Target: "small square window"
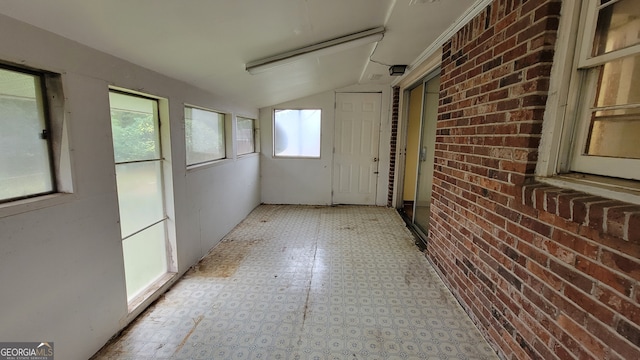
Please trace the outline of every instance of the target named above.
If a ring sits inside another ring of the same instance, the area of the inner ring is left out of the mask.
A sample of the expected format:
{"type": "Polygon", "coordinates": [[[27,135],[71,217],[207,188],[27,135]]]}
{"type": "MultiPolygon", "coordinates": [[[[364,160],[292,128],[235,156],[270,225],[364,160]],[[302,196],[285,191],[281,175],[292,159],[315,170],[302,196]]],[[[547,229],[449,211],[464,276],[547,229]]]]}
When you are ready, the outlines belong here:
{"type": "Polygon", "coordinates": [[[187,106],[185,109],[185,125],[187,166],[199,164],[226,158],[225,131],[225,115],[214,111],[187,106]]]}
{"type": "Polygon", "coordinates": [[[44,75],[33,72],[0,68],[0,202],[56,192],[56,184],[53,171],[50,140],[51,136],[47,119],[46,97],[44,95],[44,75]]]}
{"type": "Polygon", "coordinates": [[[236,131],[237,151],[238,155],[242,155],[251,153],[255,152],[255,121],[256,120],[242,117],[237,117],[236,131]]]}
{"type": "Polygon", "coordinates": [[[301,110],[287,109],[285,110],[275,110],[274,115],[274,157],[281,157],[320,158],[321,128],[321,109],[305,109],[301,110]]]}

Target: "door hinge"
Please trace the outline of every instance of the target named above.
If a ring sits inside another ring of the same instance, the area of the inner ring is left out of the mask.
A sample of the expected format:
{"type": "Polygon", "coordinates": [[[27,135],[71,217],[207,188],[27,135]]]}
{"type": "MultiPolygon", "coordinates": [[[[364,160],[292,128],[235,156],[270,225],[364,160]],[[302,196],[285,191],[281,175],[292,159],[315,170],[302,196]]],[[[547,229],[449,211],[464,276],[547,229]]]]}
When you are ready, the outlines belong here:
{"type": "Polygon", "coordinates": [[[40,138],[45,140],[49,139],[49,133],[47,129],[43,129],[40,134],[40,138]]]}

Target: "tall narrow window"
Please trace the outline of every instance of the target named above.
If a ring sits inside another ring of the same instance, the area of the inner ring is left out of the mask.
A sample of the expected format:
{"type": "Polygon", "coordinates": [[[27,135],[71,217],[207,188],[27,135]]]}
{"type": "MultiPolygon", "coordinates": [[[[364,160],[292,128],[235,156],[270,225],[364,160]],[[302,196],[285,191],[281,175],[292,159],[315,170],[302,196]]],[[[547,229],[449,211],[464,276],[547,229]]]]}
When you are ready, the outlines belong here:
{"type": "Polygon", "coordinates": [[[226,154],[225,149],[225,115],[217,112],[188,106],[185,109],[185,126],[187,166],[199,164],[221,159],[225,158],[226,154]]]}
{"type": "Polygon", "coordinates": [[[52,168],[50,144],[50,131],[48,127],[46,106],[43,94],[43,76],[36,73],[0,68],[0,203],[12,200],[55,192],[55,183],[52,168]]]}
{"type": "Polygon", "coordinates": [[[237,145],[237,149],[238,155],[241,155],[255,152],[255,121],[256,120],[242,117],[237,117],[236,136],[237,145]]]}
{"type": "Polygon", "coordinates": [[[285,110],[275,110],[274,115],[274,157],[281,157],[320,158],[321,128],[321,110],[317,109],[307,109],[301,110],[287,109],[285,110]]]}
{"type": "Polygon", "coordinates": [[[166,222],[162,168],[162,153],[160,141],[158,106],[157,100],[115,92],[110,92],[111,117],[117,186],[126,281],[127,295],[130,302],[144,291],[166,273],[168,268],[166,222]]]}

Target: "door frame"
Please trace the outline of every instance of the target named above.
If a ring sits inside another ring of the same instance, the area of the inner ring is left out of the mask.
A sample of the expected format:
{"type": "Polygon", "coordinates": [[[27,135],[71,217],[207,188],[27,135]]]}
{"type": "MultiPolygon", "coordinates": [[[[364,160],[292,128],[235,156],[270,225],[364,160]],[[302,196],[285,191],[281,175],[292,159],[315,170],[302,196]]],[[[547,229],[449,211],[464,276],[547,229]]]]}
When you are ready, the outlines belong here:
{"type": "MultiPolygon", "coordinates": [[[[332,143],[331,179],[331,204],[335,205],[334,187],[335,155],[336,154],[335,139],[337,123],[337,100],[338,94],[380,94],[380,103],[378,121],[378,129],[377,160],[377,171],[375,191],[373,205],[378,207],[380,204],[379,197],[382,190],[380,189],[381,179],[381,165],[383,164],[381,156],[381,145],[383,137],[382,123],[384,109],[388,107],[385,101],[384,95],[385,91],[336,91],[334,94],[334,107],[332,143]]],[[[386,181],[385,186],[388,182],[388,176],[386,181]]]]}
{"type": "MultiPolygon", "coordinates": [[[[404,184],[406,168],[405,164],[407,152],[408,129],[409,99],[410,91],[423,84],[424,89],[421,98],[420,110],[421,122],[419,136],[419,145],[422,141],[422,131],[424,112],[424,93],[426,90],[426,83],[441,73],[441,68],[438,66],[426,72],[416,81],[402,88],[400,102],[401,100],[402,110],[398,125],[398,148],[396,156],[396,183],[395,196],[396,200],[394,204],[396,209],[401,215],[411,230],[417,234],[420,240],[415,244],[426,248],[426,240],[428,236],[419,227],[415,226],[415,209],[416,199],[414,199],[411,219],[404,215],[402,210],[404,203],[403,195],[404,193],[404,184]]],[[[415,189],[417,197],[417,189],[418,181],[417,181],[419,162],[416,165],[416,176],[415,189]]]]}

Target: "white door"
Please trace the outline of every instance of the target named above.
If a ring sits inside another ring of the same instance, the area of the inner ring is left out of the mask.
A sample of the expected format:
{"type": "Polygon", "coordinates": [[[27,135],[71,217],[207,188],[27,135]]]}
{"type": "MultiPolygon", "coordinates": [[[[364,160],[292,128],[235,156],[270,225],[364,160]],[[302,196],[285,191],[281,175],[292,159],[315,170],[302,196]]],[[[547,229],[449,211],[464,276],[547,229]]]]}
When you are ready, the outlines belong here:
{"type": "Polygon", "coordinates": [[[379,146],[379,137],[381,110],[381,93],[336,93],[336,110],[333,166],[333,204],[342,204],[375,205],[378,174],[379,146]]]}

